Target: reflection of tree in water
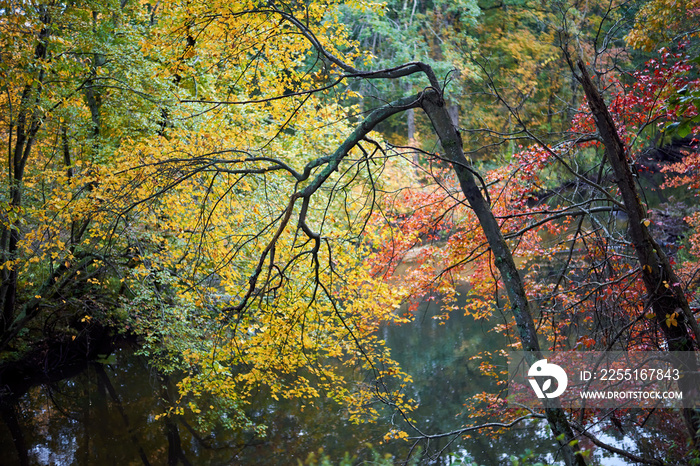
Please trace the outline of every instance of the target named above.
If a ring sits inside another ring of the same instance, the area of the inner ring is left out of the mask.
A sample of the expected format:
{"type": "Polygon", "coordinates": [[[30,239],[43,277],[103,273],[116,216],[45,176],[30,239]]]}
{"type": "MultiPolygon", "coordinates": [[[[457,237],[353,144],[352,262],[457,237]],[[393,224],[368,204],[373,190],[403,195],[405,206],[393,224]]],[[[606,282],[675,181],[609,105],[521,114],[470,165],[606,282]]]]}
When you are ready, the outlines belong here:
{"type": "MultiPolygon", "coordinates": [[[[8,406],[4,405],[0,409],[3,422],[8,429],[13,443],[18,456],[19,464],[24,465],[29,465],[29,460],[27,447],[18,418],[19,411],[17,405],[15,404],[8,406]]],[[[10,448],[6,447],[2,451],[9,452],[10,448]]]]}
{"type": "MultiPolygon", "coordinates": [[[[134,358],[122,358],[116,372],[101,364],[91,364],[85,371],[74,377],[49,381],[43,385],[32,388],[20,400],[4,411],[15,410],[20,413],[18,426],[11,427],[11,418],[3,414],[3,419],[15,441],[16,460],[21,464],[89,464],[138,462],[149,465],[149,452],[154,451],[152,435],[147,435],[147,416],[157,405],[152,396],[152,389],[137,383],[132,374],[149,379],[145,368],[134,358]],[[111,380],[115,376],[118,382],[115,386],[111,380]]],[[[2,436],[0,440],[4,445],[11,440],[2,436]]]]}
{"type": "MultiPolygon", "coordinates": [[[[271,402],[267,393],[260,391],[250,407],[250,418],[268,426],[267,435],[261,438],[252,432],[233,433],[218,431],[200,434],[195,420],[179,416],[155,418],[173,404],[173,383],[154,374],[141,359],[118,351],[116,364],[92,364],[79,375],[32,388],[17,403],[3,409],[4,428],[0,428],[0,443],[7,452],[14,450],[12,457],[2,459],[10,464],[203,464],[227,464],[233,461],[240,464],[291,464],[323,449],[333,461],[339,461],[346,453],[360,460],[371,460],[374,452],[389,453],[398,459],[406,458],[411,444],[405,441],[381,442],[390,427],[388,417],[376,423],[352,424],[344,419],[343,408],[331,400],[324,400],[313,406],[303,406],[301,401],[271,402]]],[[[473,363],[467,360],[468,345],[500,344],[467,317],[454,315],[455,325],[440,325],[427,315],[409,326],[389,327],[385,332],[395,355],[410,369],[416,382],[412,395],[422,403],[415,418],[426,431],[443,432],[459,427],[465,420],[454,417],[468,396],[485,388],[470,386],[471,382],[493,384],[492,380],[479,376],[473,363]],[[442,341],[426,350],[425,341],[442,341]]],[[[486,438],[477,436],[467,441],[457,440],[451,445],[451,450],[466,450],[480,463],[497,464],[504,450],[486,438]]],[[[425,444],[427,455],[441,450],[448,440],[425,444]]],[[[523,436],[533,436],[530,431],[513,432],[512,441],[516,446],[523,436]]],[[[347,368],[348,375],[360,375],[355,368],[347,368]]]]}
{"type": "MultiPolygon", "coordinates": [[[[388,415],[376,423],[353,425],[343,419],[343,408],[331,400],[323,400],[315,406],[304,406],[298,401],[271,402],[267,393],[259,391],[249,412],[251,419],[269,426],[265,438],[250,432],[233,433],[220,431],[197,433],[195,420],[179,416],[155,418],[173,404],[173,380],[164,380],[152,372],[141,359],[119,351],[117,364],[93,364],[77,376],[33,388],[15,404],[2,408],[4,427],[0,428],[0,444],[6,453],[2,464],[184,464],[293,464],[322,449],[336,463],[347,453],[359,460],[371,460],[373,451],[392,454],[396,459],[405,459],[412,442],[398,441],[379,443],[390,427],[388,415]]],[[[464,403],[477,393],[494,389],[496,381],[479,373],[478,363],[469,359],[474,347],[493,352],[503,346],[503,342],[488,330],[491,326],[488,321],[478,322],[457,312],[450,316],[449,325],[441,325],[431,317],[435,309],[424,306],[418,310],[415,321],[408,325],[387,327],[383,331],[393,355],[414,378],[411,395],[422,403],[412,417],[424,431],[432,433],[449,432],[473,421],[464,409],[464,403]]],[[[473,433],[471,438],[449,437],[422,443],[421,464],[428,464],[431,457],[451,443],[437,463],[448,463],[447,453],[471,458],[479,464],[507,464],[505,453],[532,448],[541,460],[552,450],[546,429],[541,423],[533,421],[513,428],[496,440],[483,431],[473,433]]],[[[652,417],[647,421],[645,435],[625,425],[625,434],[610,432],[607,438],[620,442],[633,443],[641,453],[659,451],[673,423],[652,417]]]]}
{"type": "MultiPolygon", "coordinates": [[[[422,431],[431,434],[455,431],[463,426],[493,421],[485,418],[469,418],[470,412],[466,402],[481,392],[498,392],[497,380],[482,373],[479,368],[480,360],[471,358],[479,351],[495,353],[505,347],[504,337],[492,331],[494,324],[486,320],[477,321],[459,311],[452,312],[447,322],[436,320],[432,316],[442,313],[440,301],[424,303],[416,312],[414,321],[399,327],[387,327],[383,335],[392,351],[392,355],[413,378],[410,395],[419,401],[420,405],[411,417],[422,431]]],[[[420,444],[427,459],[443,452],[443,457],[437,461],[446,461],[445,454],[451,452],[462,452],[479,464],[502,464],[505,452],[520,451],[525,444],[540,453],[551,452],[551,443],[538,421],[527,425],[518,425],[496,439],[485,432],[471,432],[469,439],[458,435],[435,439],[420,444]]],[[[465,307],[468,294],[468,289],[459,289],[460,297],[456,304],[458,309],[465,307]]],[[[493,362],[506,365],[505,358],[493,362]]],[[[403,428],[412,435],[409,427],[403,428]]]]}

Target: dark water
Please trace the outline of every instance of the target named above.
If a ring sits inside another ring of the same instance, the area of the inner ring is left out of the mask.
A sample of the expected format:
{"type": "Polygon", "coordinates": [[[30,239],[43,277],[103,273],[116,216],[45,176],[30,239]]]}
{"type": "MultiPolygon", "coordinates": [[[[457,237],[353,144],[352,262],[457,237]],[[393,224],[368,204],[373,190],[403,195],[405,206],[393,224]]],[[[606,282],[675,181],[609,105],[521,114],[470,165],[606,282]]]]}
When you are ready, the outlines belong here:
{"type": "MultiPolygon", "coordinates": [[[[164,389],[164,382],[131,350],[121,349],[112,360],[93,364],[78,376],[49,385],[34,387],[10,410],[5,409],[0,429],[1,465],[21,464],[21,451],[27,464],[70,465],[183,464],[210,465],[227,464],[296,464],[322,449],[335,464],[346,454],[356,462],[390,454],[396,464],[406,459],[413,443],[400,440],[383,443],[382,439],[393,423],[390,410],[378,422],[353,425],[346,421],[342,407],[330,401],[320,401],[316,407],[302,409],[295,402],[273,402],[261,393],[250,410],[250,417],[269,426],[265,438],[249,433],[212,432],[204,436],[195,433],[195,419],[156,419],[166,408],[174,392],[164,389]]],[[[439,304],[433,303],[418,310],[415,321],[407,325],[387,327],[381,330],[394,356],[415,379],[409,394],[420,402],[420,407],[412,416],[417,426],[426,434],[448,432],[472,421],[463,403],[478,393],[495,388],[495,379],[481,375],[478,361],[469,359],[480,351],[496,351],[504,348],[504,338],[490,331],[496,322],[476,322],[471,318],[455,314],[443,325],[431,318],[439,304]]],[[[541,423],[522,426],[495,440],[483,434],[474,434],[474,438],[464,439],[460,436],[420,444],[419,463],[461,464],[459,460],[470,459],[480,465],[511,464],[507,457],[533,448],[541,459],[552,460],[554,451],[541,423]],[[447,446],[436,461],[434,456],[447,446]]],[[[417,434],[395,417],[394,422],[411,436],[417,434]]]]}

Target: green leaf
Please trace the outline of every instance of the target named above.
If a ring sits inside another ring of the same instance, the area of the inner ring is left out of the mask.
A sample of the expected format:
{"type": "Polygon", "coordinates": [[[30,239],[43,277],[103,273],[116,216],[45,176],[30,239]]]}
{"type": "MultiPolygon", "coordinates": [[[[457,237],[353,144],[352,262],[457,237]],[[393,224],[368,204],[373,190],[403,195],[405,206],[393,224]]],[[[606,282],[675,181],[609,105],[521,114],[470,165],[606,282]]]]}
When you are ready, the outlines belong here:
{"type": "Polygon", "coordinates": [[[691,122],[691,120],[686,120],[682,122],[678,128],[677,133],[680,138],[684,138],[689,135],[692,129],[691,122]]]}

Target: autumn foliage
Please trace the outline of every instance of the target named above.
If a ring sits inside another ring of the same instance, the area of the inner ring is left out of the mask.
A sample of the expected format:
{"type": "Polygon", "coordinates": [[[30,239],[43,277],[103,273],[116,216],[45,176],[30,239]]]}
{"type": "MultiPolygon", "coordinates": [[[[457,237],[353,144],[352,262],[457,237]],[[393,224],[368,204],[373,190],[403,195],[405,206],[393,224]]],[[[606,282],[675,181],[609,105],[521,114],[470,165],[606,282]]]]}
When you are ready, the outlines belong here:
{"type": "MultiPolygon", "coordinates": [[[[635,17],[621,6],[593,1],[589,15],[577,6],[515,4],[512,24],[498,5],[414,2],[414,11],[395,2],[329,1],[307,3],[171,1],[46,4],[3,2],[0,8],[0,131],[7,156],[0,191],[1,306],[0,347],[3,362],[21,358],[34,340],[80,341],[95,325],[138,337],[140,350],[160,374],[177,380],[178,398],[164,417],[195,413],[205,426],[222,421],[232,428],[262,431],[245,413],[254,392],[311,404],[322,396],[334,399],[355,423],[382,415],[385,408],[402,415],[408,427],[415,401],[405,393],[412,376],[403,372],[380,337],[380,328],[410,322],[420,301],[440,299],[443,307],[436,318],[448,326],[451,312],[465,313],[507,336],[513,350],[523,348],[497,253],[480,217],[465,199],[463,169],[472,175],[516,263],[535,322],[537,344],[549,350],[665,350],[664,330],[685,322],[679,314],[655,315],[643,278],[645,271],[629,238],[624,204],[597,125],[581,92],[573,58],[589,63],[626,152],[648,215],[643,222],[669,256],[678,280],[657,285],[683,293],[697,314],[700,217],[695,204],[700,174],[696,32],[684,32],[683,43],[669,43],[658,12],[678,31],[688,28],[678,4],[654,0],[639,6],[633,28],[620,31],[617,25],[635,17]],[[425,101],[432,97],[464,115],[454,123],[470,158],[464,167],[436,143],[434,120],[421,115],[409,138],[397,137],[404,123],[387,123],[389,116],[429,108],[425,101]],[[653,192],[681,188],[691,199],[680,209],[669,196],[665,207],[650,199],[653,192]],[[681,157],[670,164],[649,154],[681,139],[681,157]],[[398,60],[397,29],[424,56],[398,60]],[[624,31],[630,46],[658,50],[646,62],[621,43],[624,31]],[[365,18],[374,29],[368,32],[348,23],[348,18],[365,18]],[[602,47],[599,36],[606,27],[613,36],[615,47],[602,47]],[[470,300],[458,306],[457,287],[467,284],[470,300]]],[[[523,413],[503,409],[500,392],[475,395],[471,409],[511,420],[523,413]]],[[[496,355],[475,352],[485,371],[497,378],[496,355]]],[[[603,412],[577,416],[580,423],[611,422],[603,412]]],[[[645,414],[625,412],[627,422],[642,428],[645,414]]],[[[676,422],[663,413],[653,419],[660,430],[676,422]]],[[[398,427],[386,438],[405,439],[409,435],[398,427]]]]}

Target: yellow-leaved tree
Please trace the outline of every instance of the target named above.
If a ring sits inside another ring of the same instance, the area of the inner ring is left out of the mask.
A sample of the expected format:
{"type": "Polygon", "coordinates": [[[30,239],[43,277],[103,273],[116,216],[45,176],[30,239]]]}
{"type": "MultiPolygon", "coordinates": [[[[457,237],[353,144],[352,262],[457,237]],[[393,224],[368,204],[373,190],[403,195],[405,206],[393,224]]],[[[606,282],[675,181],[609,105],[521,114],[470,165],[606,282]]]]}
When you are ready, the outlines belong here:
{"type": "Polygon", "coordinates": [[[26,335],[41,339],[42,333],[82,340],[87,334],[80,332],[89,322],[92,313],[114,309],[120,288],[118,268],[125,263],[121,242],[114,235],[115,216],[99,193],[105,171],[114,161],[123,139],[157,131],[160,111],[156,101],[170,85],[166,80],[151,79],[159,65],[143,55],[140,43],[146,31],[147,19],[139,7],[116,2],[56,4],[1,2],[2,47],[0,132],[7,156],[0,185],[2,207],[0,241],[2,283],[0,287],[0,348],[8,358],[25,349],[26,335]]]}
{"type": "Polygon", "coordinates": [[[378,396],[407,409],[414,403],[400,392],[408,377],[395,365],[377,334],[378,325],[405,320],[394,312],[405,295],[401,288],[372,275],[366,260],[370,248],[360,235],[372,211],[385,160],[380,144],[362,134],[360,140],[344,141],[359,110],[345,102],[340,76],[331,77],[317,47],[338,54],[353,50],[335,16],[337,3],[320,1],[279,10],[264,3],[164,2],[149,4],[119,2],[36,5],[7,3],[3,5],[2,134],[10,157],[3,186],[1,350],[7,360],[29,351],[27,334],[83,346],[88,357],[101,350],[96,342],[111,327],[136,333],[154,368],[178,381],[179,397],[170,414],[195,413],[201,421],[222,420],[232,427],[251,426],[244,412],[251,393],[264,387],[271,397],[307,400],[328,396],[345,405],[352,419],[377,413],[369,402],[378,396]],[[356,367],[373,374],[368,383],[349,384],[338,367],[356,367]],[[314,42],[299,34],[293,18],[300,17],[316,31],[314,42]]]}
{"type": "MultiPolygon", "coordinates": [[[[353,148],[343,141],[343,134],[353,133],[347,122],[357,108],[342,105],[345,97],[336,95],[325,80],[316,48],[278,11],[262,4],[218,5],[208,1],[160,5],[143,51],[165,64],[154,78],[173,80],[172,93],[165,98],[163,129],[149,136],[123,140],[100,190],[123,223],[116,227],[134,253],[134,264],[123,279],[129,291],[122,306],[133,329],[147,340],[144,349],[164,373],[182,373],[175,415],[190,409],[203,421],[224,419],[234,426],[249,425],[243,411],[251,393],[264,386],[271,397],[312,400],[320,396],[331,397],[348,407],[351,418],[366,413],[369,400],[379,395],[406,409],[412,404],[399,391],[406,377],[391,359],[376,333],[379,325],[403,320],[394,312],[403,298],[402,290],[371,275],[365,261],[368,251],[360,236],[373,205],[371,198],[379,187],[378,174],[383,165],[372,160],[379,152],[377,143],[369,140],[353,148]],[[358,366],[375,374],[370,384],[349,384],[337,370],[340,365],[358,366]],[[339,153],[348,161],[341,169],[339,153]]],[[[335,4],[319,2],[297,7],[288,14],[302,16],[317,29],[316,41],[332,52],[351,47],[334,17],[335,4]]]]}

